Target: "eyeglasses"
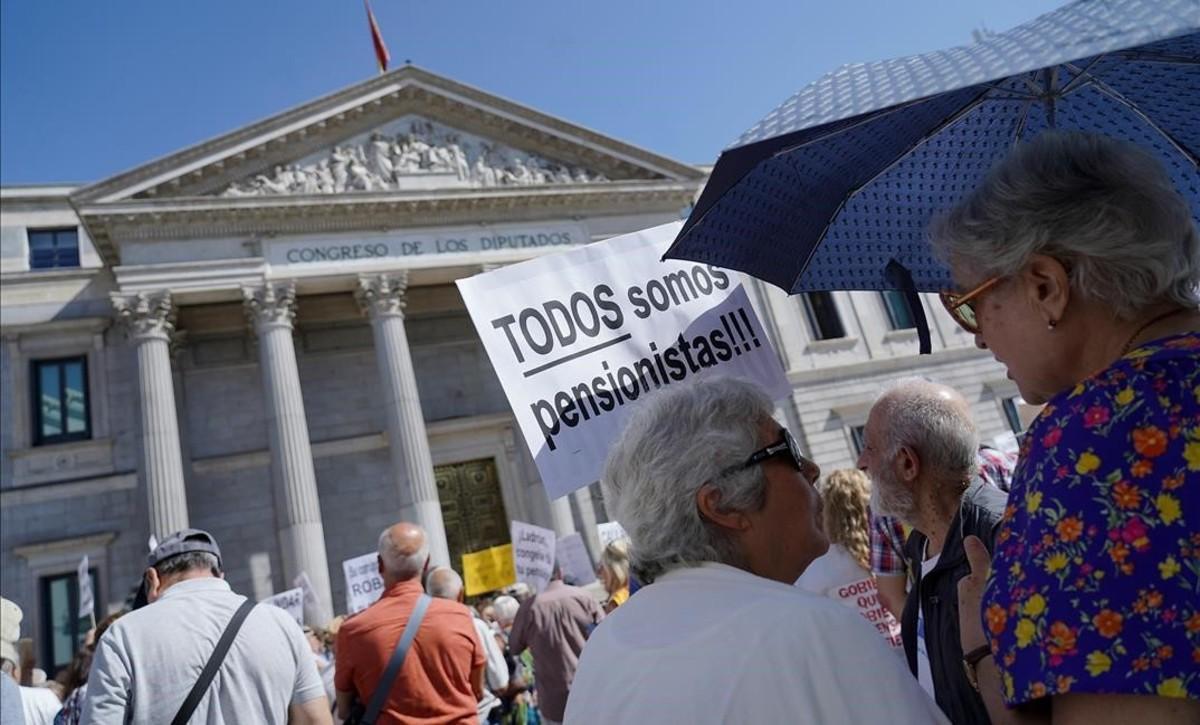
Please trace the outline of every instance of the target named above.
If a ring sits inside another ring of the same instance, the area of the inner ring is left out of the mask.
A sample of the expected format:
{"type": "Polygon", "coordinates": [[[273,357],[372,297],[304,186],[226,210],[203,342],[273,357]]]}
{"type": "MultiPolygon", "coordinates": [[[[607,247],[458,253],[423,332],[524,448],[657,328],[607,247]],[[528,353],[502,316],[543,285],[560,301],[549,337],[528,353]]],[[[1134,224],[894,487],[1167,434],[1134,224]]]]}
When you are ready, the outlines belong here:
{"type": "Polygon", "coordinates": [[[776,456],[787,455],[796,471],[801,472],[808,470],[818,469],[817,464],[801,454],[798,443],[789,431],[785,428],[780,428],[780,440],[755,452],[743,463],[726,470],[721,474],[724,475],[749,468],[764,462],[776,456]]]}
{"type": "Polygon", "coordinates": [[[943,291],[939,296],[944,306],[956,323],[972,334],[979,334],[981,330],[978,321],[975,305],[981,295],[1002,280],[1002,276],[995,276],[986,280],[971,290],[961,295],[943,291]]]}

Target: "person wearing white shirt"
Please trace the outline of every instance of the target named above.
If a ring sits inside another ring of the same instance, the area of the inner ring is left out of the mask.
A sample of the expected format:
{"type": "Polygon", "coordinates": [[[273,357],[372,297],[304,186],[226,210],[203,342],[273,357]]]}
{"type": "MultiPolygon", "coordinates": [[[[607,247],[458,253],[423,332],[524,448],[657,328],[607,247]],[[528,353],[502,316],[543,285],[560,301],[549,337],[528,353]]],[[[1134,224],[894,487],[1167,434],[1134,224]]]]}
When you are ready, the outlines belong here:
{"type": "MultiPolygon", "coordinates": [[[[481,723],[487,723],[489,714],[492,710],[500,705],[500,699],[495,693],[506,689],[509,682],[509,672],[502,648],[497,640],[496,635],[489,623],[482,619],[474,608],[470,608],[473,624],[486,656],[484,692],[478,703],[478,715],[481,723]]],[[[463,603],[465,598],[465,590],[462,578],[455,570],[447,567],[439,567],[430,571],[426,578],[425,591],[432,597],[463,603]]]]}
{"type": "Polygon", "coordinates": [[[871,551],[870,492],[870,481],[863,472],[852,469],[840,469],[829,474],[820,487],[823,528],[831,543],[828,552],[813,562],[796,582],[796,586],[816,594],[822,594],[854,610],[880,635],[896,654],[902,655],[901,626],[884,602],[870,564],[871,551]]]}
{"type": "Polygon", "coordinates": [[[643,587],[596,628],[584,649],[568,698],[565,722],[715,722],[946,723],[945,718],[886,645],[854,612],[826,597],[809,593],[791,585],[830,545],[821,525],[821,504],[813,485],[819,475],[819,467],[801,455],[794,437],[771,417],[775,406],[759,388],[747,382],[719,378],[662,390],[635,412],[610,454],[602,481],[606,498],[631,539],[631,565],[643,587]]]}

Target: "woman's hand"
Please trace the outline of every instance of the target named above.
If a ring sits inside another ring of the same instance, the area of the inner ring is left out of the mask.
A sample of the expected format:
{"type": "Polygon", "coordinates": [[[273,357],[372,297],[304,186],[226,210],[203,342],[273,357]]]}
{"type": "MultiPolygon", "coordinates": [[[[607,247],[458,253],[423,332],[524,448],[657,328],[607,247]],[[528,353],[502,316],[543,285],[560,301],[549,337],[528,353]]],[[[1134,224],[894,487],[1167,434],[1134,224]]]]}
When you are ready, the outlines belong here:
{"type": "Polygon", "coordinates": [[[977,536],[967,536],[963,543],[964,548],[970,567],[970,573],[958,581],[958,604],[960,637],[962,652],[967,653],[988,642],[982,625],[982,603],[983,593],[990,570],[991,557],[984,544],[977,536]]]}

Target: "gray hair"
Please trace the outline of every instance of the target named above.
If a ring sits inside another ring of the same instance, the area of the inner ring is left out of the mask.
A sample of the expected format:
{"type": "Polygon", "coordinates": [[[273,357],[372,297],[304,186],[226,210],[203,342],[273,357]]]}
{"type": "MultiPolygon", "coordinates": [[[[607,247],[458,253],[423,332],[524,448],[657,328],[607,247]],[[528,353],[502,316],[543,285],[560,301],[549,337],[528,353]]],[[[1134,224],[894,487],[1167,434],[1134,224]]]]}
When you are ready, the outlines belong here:
{"type": "Polygon", "coordinates": [[[520,605],[516,598],[508,595],[501,595],[494,600],[493,605],[497,620],[502,625],[510,623],[514,620],[519,609],[520,605]]]}
{"type": "Polygon", "coordinates": [[[887,461],[894,459],[902,447],[909,447],[917,453],[923,466],[934,471],[939,478],[956,482],[968,482],[976,473],[979,435],[971,416],[942,396],[943,392],[950,391],[961,399],[961,394],[952,388],[921,378],[914,377],[897,380],[881,395],[877,404],[884,406],[885,441],[871,442],[884,452],[887,461]]]}
{"type": "Polygon", "coordinates": [[[605,496],[631,539],[631,566],[641,582],[649,583],[666,570],[710,561],[740,566],[741,562],[732,540],[718,527],[705,520],[698,510],[696,496],[702,485],[709,482],[719,490],[722,508],[733,511],[760,510],[765,501],[765,476],[760,466],[729,472],[760,447],[760,424],[772,418],[773,406],[766,394],[752,383],[720,377],[660,391],[632,416],[618,442],[611,449],[602,481],[605,496]]]}
{"type": "Polygon", "coordinates": [[[452,600],[456,600],[463,589],[463,579],[454,569],[447,567],[439,567],[430,571],[426,579],[425,590],[431,597],[452,600]]]}
{"type": "Polygon", "coordinates": [[[378,541],[378,553],[383,563],[384,569],[401,581],[413,579],[420,576],[429,558],[428,536],[423,536],[422,546],[415,552],[406,556],[396,545],[390,536],[390,527],[382,532],[378,541]]]}
{"type": "Polygon", "coordinates": [[[159,577],[163,577],[187,572],[195,570],[207,570],[214,576],[220,576],[221,572],[219,561],[215,555],[207,552],[189,552],[169,557],[159,562],[153,566],[159,577]]]}
{"type": "Polygon", "coordinates": [[[1121,319],[1134,319],[1146,308],[1167,301],[1192,309],[1200,303],[1200,237],[1190,209],[1157,159],[1132,144],[1097,135],[1074,132],[1047,132],[1018,145],[993,167],[972,194],[932,224],[931,235],[935,251],[945,262],[959,261],[989,276],[1015,275],[1035,253],[1055,258],[1068,269],[1072,288],[1084,297],[1106,303],[1121,319]]]}

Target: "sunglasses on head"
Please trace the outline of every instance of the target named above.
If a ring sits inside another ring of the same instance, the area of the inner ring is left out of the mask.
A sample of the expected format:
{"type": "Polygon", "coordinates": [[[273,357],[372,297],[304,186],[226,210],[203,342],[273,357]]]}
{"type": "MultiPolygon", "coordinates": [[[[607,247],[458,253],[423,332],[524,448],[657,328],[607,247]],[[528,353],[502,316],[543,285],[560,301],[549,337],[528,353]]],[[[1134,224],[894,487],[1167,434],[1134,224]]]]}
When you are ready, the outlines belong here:
{"type": "Polygon", "coordinates": [[[979,334],[981,330],[978,322],[977,311],[975,306],[982,294],[1004,278],[996,276],[987,279],[968,292],[962,294],[943,292],[939,294],[942,303],[954,321],[967,331],[973,334],[979,334]]]}

